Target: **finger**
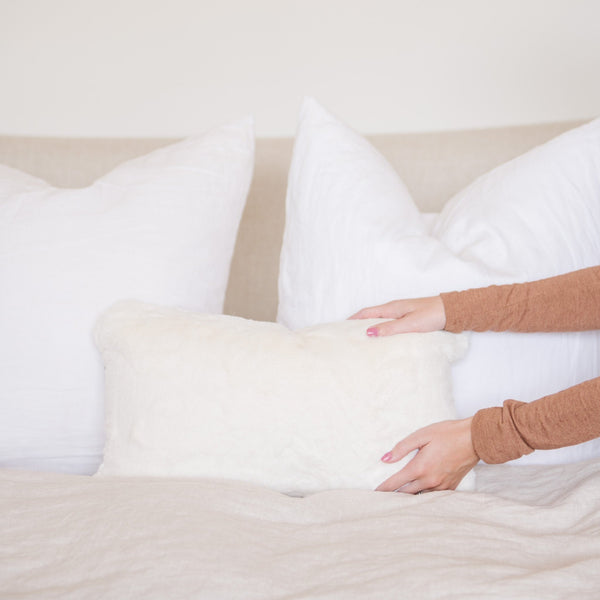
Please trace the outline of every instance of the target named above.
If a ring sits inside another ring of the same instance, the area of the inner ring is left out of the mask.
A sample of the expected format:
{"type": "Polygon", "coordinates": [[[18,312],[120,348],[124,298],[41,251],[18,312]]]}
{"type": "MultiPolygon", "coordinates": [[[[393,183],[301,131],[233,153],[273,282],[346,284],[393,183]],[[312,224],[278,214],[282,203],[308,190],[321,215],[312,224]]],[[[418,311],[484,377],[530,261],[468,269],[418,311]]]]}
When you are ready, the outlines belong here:
{"type": "Polygon", "coordinates": [[[398,481],[402,482],[404,480],[398,480],[393,477],[380,484],[376,490],[376,491],[405,493],[410,494],[417,494],[421,492],[430,491],[422,481],[418,479],[414,479],[410,481],[398,485],[398,481]]]}
{"type": "Polygon", "coordinates": [[[429,439],[423,430],[418,430],[405,438],[396,444],[393,449],[382,456],[381,461],[388,463],[393,463],[397,462],[413,451],[418,450],[428,443],[429,439]]]}
{"type": "Polygon", "coordinates": [[[351,320],[354,319],[362,319],[375,318],[377,317],[373,316],[373,311],[378,307],[371,307],[367,308],[364,308],[355,313],[349,317],[347,318],[351,320]]]}
{"type": "Polygon", "coordinates": [[[376,491],[394,491],[416,480],[418,476],[411,461],[402,469],[380,484],[376,489],[376,491]]]}
{"type": "Polygon", "coordinates": [[[372,318],[382,318],[397,319],[402,317],[410,311],[412,306],[412,301],[408,300],[396,300],[387,303],[370,307],[364,308],[353,315],[349,318],[359,319],[372,318]]]}
{"type": "Polygon", "coordinates": [[[423,483],[419,480],[414,480],[395,490],[393,490],[400,493],[413,494],[419,494],[428,490],[424,489],[425,487],[423,483]]]}
{"type": "Polygon", "coordinates": [[[362,319],[381,318],[385,318],[394,316],[391,308],[388,304],[380,305],[364,308],[356,313],[349,317],[349,319],[362,319]]]}
{"type": "Polygon", "coordinates": [[[456,490],[458,486],[461,482],[464,476],[458,476],[458,477],[447,480],[442,481],[439,485],[431,488],[431,491],[454,490],[456,490]]]}
{"type": "Polygon", "coordinates": [[[433,487],[426,491],[442,491],[453,490],[457,489],[455,484],[454,486],[442,483],[440,485],[433,487]]]}
{"type": "Polygon", "coordinates": [[[394,335],[404,333],[408,333],[417,331],[418,327],[409,312],[409,314],[393,320],[387,321],[371,327],[367,331],[368,335],[372,337],[381,337],[394,335]]]}

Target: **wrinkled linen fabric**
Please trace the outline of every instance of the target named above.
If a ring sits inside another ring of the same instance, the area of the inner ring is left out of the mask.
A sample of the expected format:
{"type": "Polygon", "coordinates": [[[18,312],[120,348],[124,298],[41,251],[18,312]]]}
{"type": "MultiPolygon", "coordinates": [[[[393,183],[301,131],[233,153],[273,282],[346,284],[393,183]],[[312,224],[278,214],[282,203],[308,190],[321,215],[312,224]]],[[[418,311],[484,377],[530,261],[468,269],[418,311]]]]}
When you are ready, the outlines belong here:
{"type": "Polygon", "coordinates": [[[209,598],[213,600],[299,598],[341,599],[382,598],[454,599],[459,598],[564,599],[593,600],[600,595],[600,460],[586,463],[548,467],[510,465],[478,467],[478,493],[436,492],[413,496],[401,494],[344,490],[319,493],[303,498],[294,498],[253,485],[214,479],[101,478],[4,470],[0,472],[0,597],[25,600],[141,597],[149,599],[209,598]]]}

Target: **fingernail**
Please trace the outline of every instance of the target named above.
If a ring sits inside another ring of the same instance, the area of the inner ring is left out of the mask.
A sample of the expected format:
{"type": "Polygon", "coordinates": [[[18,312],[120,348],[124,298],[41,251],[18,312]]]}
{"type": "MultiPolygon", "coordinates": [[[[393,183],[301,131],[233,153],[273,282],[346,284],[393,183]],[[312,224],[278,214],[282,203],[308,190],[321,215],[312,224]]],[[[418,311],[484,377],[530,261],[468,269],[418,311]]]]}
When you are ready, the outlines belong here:
{"type": "Polygon", "coordinates": [[[387,462],[392,458],[392,454],[391,452],[387,452],[387,453],[383,455],[381,459],[383,462],[387,462]]]}
{"type": "Polygon", "coordinates": [[[373,337],[377,337],[378,336],[378,332],[376,327],[371,327],[367,329],[367,336],[373,337]]]}

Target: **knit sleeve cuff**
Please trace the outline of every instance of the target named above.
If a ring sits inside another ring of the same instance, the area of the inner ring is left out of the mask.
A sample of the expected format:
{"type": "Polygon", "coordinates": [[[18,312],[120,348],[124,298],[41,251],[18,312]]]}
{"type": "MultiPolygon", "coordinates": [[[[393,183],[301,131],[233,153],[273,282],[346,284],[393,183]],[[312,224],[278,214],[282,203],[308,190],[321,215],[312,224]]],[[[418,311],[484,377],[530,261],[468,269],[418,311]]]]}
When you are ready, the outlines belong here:
{"type": "Polygon", "coordinates": [[[514,422],[514,410],[523,403],[512,400],[506,400],[503,407],[493,407],[480,410],[474,415],[471,426],[472,441],[475,452],[486,464],[498,464],[513,460],[534,451],[520,436],[514,422]]]}
{"type": "Polygon", "coordinates": [[[449,332],[459,333],[465,330],[461,319],[461,309],[463,305],[461,301],[459,292],[454,291],[440,294],[444,307],[446,319],[446,323],[444,329],[449,332]]]}

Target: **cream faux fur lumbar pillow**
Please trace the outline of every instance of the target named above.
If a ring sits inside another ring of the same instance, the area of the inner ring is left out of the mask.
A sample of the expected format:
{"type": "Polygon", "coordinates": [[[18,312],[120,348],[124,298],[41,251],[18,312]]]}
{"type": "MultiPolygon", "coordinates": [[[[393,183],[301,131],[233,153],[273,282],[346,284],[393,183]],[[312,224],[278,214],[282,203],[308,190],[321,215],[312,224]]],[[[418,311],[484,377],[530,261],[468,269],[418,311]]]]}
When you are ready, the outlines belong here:
{"type": "Polygon", "coordinates": [[[301,494],[336,488],[373,489],[400,467],[380,462],[380,457],[406,434],[433,421],[455,418],[450,386],[450,364],[466,351],[466,338],[442,332],[371,339],[365,335],[365,321],[342,321],[292,332],[280,324],[253,321],[222,315],[210,315],[124,300],[107,311],[96,326],[96,342],[105,362],[107,436],[101,475],[197,476],[233,479],[264,485],[286,493],[301,494]]]}

